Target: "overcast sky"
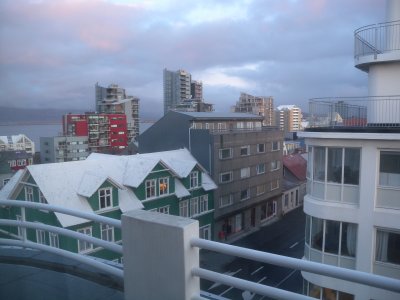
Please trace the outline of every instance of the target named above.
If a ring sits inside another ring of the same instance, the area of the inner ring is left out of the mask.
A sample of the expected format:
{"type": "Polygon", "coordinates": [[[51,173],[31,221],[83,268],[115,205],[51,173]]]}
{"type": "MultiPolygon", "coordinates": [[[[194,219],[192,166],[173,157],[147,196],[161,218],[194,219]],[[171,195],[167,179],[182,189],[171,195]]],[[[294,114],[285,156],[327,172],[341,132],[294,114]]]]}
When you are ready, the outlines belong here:
{"type": "Polygon", "coordinates": [[[115,83],[127,89],[128,94],[140,97],[141,118],[156,118],[162,115],[162,70],[166,68],[172,70],[183,69],[191,73],[193,79],[202,81],[205,102],[214,103],[217,111],[227,111],[238,99],[241,92],[262,96],[274,96],[275,106],[282,104],[296,104],[308,111],[307,101],[311,98],[337,96],[362,96],[367,94],[367,75],[353,67],[353,31],[361,26],[384,21],[385,0],[195,0],[146,1],[98,0],[0,0],[0,106],[8,106],[28,108],[61,108],[67,110],[94,110],[94,86],[96,82],[104,86],[115,83]]]}

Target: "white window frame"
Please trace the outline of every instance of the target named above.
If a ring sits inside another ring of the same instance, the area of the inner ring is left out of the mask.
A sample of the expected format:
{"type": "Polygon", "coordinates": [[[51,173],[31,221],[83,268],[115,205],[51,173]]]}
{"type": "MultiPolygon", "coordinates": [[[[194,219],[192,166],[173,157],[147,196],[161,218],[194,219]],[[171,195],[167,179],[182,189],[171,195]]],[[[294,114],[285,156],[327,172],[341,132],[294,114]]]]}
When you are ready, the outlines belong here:
{"type": "MultiPolygon", "coordinates": [[[[24,233],[24,228],[20,226],[18,226],[17,229],[17,233],[19,237],[23,237],[24,233]]],[[[22,216],[20,215],[16,215],[16,219],[17,221],[21,221],[22,223],[22,216]]]]}
{"type": "Polygon", "coordinates": [[[257,196],[260,195],[264,194],[266,191],[266,189],[265,184],[260,184],[262,185],[258,185],[256,188],[256,194],[257,196]]]}
{"type": "Polygon", "coordinates": [[[197,197],[195,197],[190,199],[190,217],[191,217],[195,216],[199,214],[199,198],[197,197]]]}
{"type": "Polygon", "coordinates": [[[203,195],[199,197],[199,212],[202,213],[207,212],[209,210],[208,207],[208,195],[203,195]]]}
{"type": "Polygon", "coordinates": [[[271,146],[271,151],[279,151],[280,149],[280,142],[278,141],[272,141],[271,146]]]}
{"type": "MultiPolygon", "coordinates": [[[[78,252],[81,253],[87,252],[93,249],[93,244],[89,242],[82,240],[77,239],[78,247],[78,252]]],[[[88,227],[86,227],[78,229],[77,228],[77,232],[90,236],[92,236],[92,227],[90,226],[88,227]]]]}
{"type": "Polygon", "coordinates": [[[168,214],[170,214],[170,205],[166,205],[166,206],[159,207],[158,210],[159,213],[168,214]]]}
{"type": "Polygon", "coordinates": [[[149,179],[145,181],[145,195],[146,199],[149,199],[154,198],[157,196],[156,189],[156,179],[149,179]]]}
{"type": "Polygon", "coordinates": [[[51,232],[49,232],[49,245],[52,247],[59,248],[59,238],[58,234],[51,232]]]}
{"type": "Polygon", "coordinates": [[[232,153],[233,154],[232,148],[221,148],[223,149],[219,149],[219,158],[222,160],[229,159],[233,157],[232,153]],[[227,157],[223,157],[223,151],[226,151],[227,150],[229,151],[229,155],[227,157]]]}
{"type": "Polygon", "coordinates": [[[257,152],[260,153],[265,153],[265,144],[263,143],[259,143],[261,144],[257,144],[257,152]],[[262,146],[262,148],[260,151],[260,146],[262,146]]]}
{"type": "Polygon", "coordinates": [[[257,175],[264,174],[265,172],[265,163],[261,163],[256,166],[257,175]]]}
{"type": "Polygon", "coordinates": [[[240,193],[240,200],[243,201],[248,200],[250,197],[250,190],[248,187],[247,189],[241,190],[240,193]],[[242,195],[242,192],[246,191],[244,192],[246,192],[246,195],[243,199],[242,195]]]}
{"type": "Polygon", "coordinates": [[[47,203],[45,198],[41,190],[39,188],[39,203],[45,203],[43,204],[47,203]]]}
{"type": "Polygon", "coordinates": [[[207,225],[205,225],[199,228],[199,236],[202,240],[203,239],[211,240],[211,225],[209,224],[207,225]],[[208,232],[207,237],[205,233],[205,232],[208,232]]]}
{"type": "Polygon", "coordinates": [[[250,177],[250,167],[244,167],[246,168],[241,168],[240,173],[240,177],[241,179],[250,177]]]}
{"type": "Polygon", "coordinates": [[[271,181],[271,191],[274,190],[278,189],[279,187],[279,179],[274,179],[276,180],[271,181]]]}
{"type": "Polygon", "coordinates": [[[229,206],[233,204],[233,195],[231,194],[227,195],[225,195],[220,197],[220,201],[219,202],[220,208],[229,206]],[[227,202],[223,200],[226,198],[229,197],[227,202]],[[224,203],[225,202],[227,203],[224,203]]]}
{"type": "Polygon", "coordinates": [[[189,200],[183,200],[179,202],[179,216],[184,217],[189,217],[189,200]]]}
{"type": "Polygon", "coordinates": [[[250,154],[250,145],[248,145],[240,147],[240,156],[249,156],[250,154]],[[246,154],[242,154],[242,150],[243,150],[246,149],[246,154]]]}
{"type": "Polygon", "coordinates": [[[44,230],[36,229],[36,240],[38,244],[41,244],[46,245],[46,232],[44,230]]]}
{"type": "Polygon", "coordinates": [[[162,177],[164,178],[159,178],[158,181],[159,186],[158,191],[159,189],[159,194],[160,196],[164,195],[168,195],[169,193],[169,177],[162,177]],[[165,183],[166,187],[165,189],[162,189],[162,187],[165,183]]]}
{"type": "Polygon", "coordinates": [[[231,171],[227,172],[220,173],[220,183],[228,183],[232,181],[233,179],[233,172],[231,171]],[[224,175],[226,175],[229,174],[229,180],[223,181],[222,179],[224,175]]]}
{"type": "Polygon", "coordinates": [[[278,160],[273,160],[275,161],[271,161],[271,171],[279,170],[280,168],[280,161],[278,160]]]}
{"type": "Polygon", "coordinates": [[[197,171],[192,171],[189,175],[190,190],[191,189],[193,189],[199,187],[199,172],[197,171]]]}
{"type": "Polygon", "coordinates": [[[33,187],[29,186],[25,186],[24,188],[25,192],[25,197],[26,201],[33,202],[34,202],[33,187]]]}
{"type": "Polygon", "coordinates": [[[108,224],[105,224],[101,223],[100,225],[101,239],[105,241],[114,242],[114,227],[108,224]]]}
{"type": "Polygon", "coordinates": [[[102,188],[98,190],[99,208],[99,210],[106,210],[113,207],[113,201],[112,192],[112,188],[110,187],[105,187],[107,188],[102,188]],[[102,201],[104,201],[104,207],[102,207],[102,201]],[[102,195],[103,191],[105,193],[102,195]]]}

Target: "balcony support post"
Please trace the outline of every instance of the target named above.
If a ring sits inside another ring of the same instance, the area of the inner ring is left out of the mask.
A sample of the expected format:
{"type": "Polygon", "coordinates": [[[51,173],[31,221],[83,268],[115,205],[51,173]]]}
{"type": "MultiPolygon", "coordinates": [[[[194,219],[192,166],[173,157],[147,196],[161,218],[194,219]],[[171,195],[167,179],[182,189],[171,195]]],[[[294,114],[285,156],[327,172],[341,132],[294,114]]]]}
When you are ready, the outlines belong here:
{"type": "Polygon", "coordinates": [[[144,300],[149,299],[189,299],[200,294],[200,282],[199,278],[191,275],[191,270],[199,265],[199,249],[190,245],[190,239],[199,236],[199,226],[196,220],[152,212],[139,210],[128,212],[122,216],[122,235],[123,247],[125,299],[139,299],[144,300]]]}

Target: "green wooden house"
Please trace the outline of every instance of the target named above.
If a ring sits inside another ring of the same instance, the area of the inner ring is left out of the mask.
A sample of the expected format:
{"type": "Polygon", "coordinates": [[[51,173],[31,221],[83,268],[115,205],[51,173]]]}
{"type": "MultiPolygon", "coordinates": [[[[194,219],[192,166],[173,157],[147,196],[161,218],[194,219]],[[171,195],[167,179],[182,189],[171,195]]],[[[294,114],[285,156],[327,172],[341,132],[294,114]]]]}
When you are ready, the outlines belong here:
{"type": "MultiPolygon", "coordinates": [[[[200,238],[213,239],[213,217],[214,205],[213,192],[217,187],[205,170],[186,149],[125,156],[117,156],[93,153],[86,160],[51,164],[33,165],[16,173],[0,192],[0,198],[52,204],[113,218],[120,219],[122,213],[136,209],[142,209],[193,218],[199,221],[200,238]]],[[[70,229],[109,241],[121,243],[121,233],[119,229],[59,213],[26,209],[25,220],[33,222],[38,222],[70,229]]],[[[39,230],[27,229],[27,239],[35,242],[65,249],[70,251],[94,256],[110,260],[120,260],[120,256],[90,243],[39,230]]],[[[3,207],[0,211],[0,218],[21,219],[21,208],[3,207]]],[[[0,233],[18,238],[22,236],[22,229],[9,226],[0,226],[0,233]]]]}

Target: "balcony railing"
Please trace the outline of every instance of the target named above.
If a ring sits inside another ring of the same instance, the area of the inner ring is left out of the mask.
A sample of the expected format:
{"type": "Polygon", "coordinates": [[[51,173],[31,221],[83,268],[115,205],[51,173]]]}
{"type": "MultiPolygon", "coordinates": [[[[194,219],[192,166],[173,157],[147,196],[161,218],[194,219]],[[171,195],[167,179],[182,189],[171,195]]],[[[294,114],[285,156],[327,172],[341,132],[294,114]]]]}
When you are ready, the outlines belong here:
{"type": "MultiPolygon", "coordinates": [[[[85,213],[51,205],[15,200],[0,200],[0,204],[3,208],[11,206],[18,207],[24,212],[25,208],[53,211],[111,225],[122,229],[124,262],[124,270],[111,266],[87,256],[32,242],[26,240],[26,235],[19,239],[0,239],[0,244],[10,245],[33,248],[58,254],[95,267],[102,271],[120,278],[124,278],[125,299],[203,299],[199,283],[200,278],[234,287],[248,292],[277,299],[315,299],[306,296],[204,269],[199,267],[199,249],[203,249],[274,265],[290,268],[370,286],[396,293],[400,293],[400,280],[377,275],[318,263],[210,241],[198,238],[199,228],[197,220],[140,210],[131,211],[122,216],[122,221],[103,217],[98,215],[85,213]]],[[[2,218],[0,225],[34,228],[60,234],[65,234],[71,237],[100,245],[121,254],[121,246],[72,231],[43,224],[11,220],[2,218]]],[[[211,297],[207,292],[207,297],[211,297]]]]}
{"type": "Polygon", "coordinates": [[[361,56],[370,55],[376,55],[387,52],[396,51],[400,51],[400,21],[392,21],[394,22],[389,22],[370,25],[362,27],[356,30],[354,34],[355,38],[355,52],[354,54],[356,60],[361,56]]]}
{"type": "Polygon", "coordinates": [[[317,98],[309,100],[309,116],[308,120],[310,128],[321,127],[395,127],[400,128],[400,96],[379,96],[375,97],[347,97],[325,98],[317,98]]]}

